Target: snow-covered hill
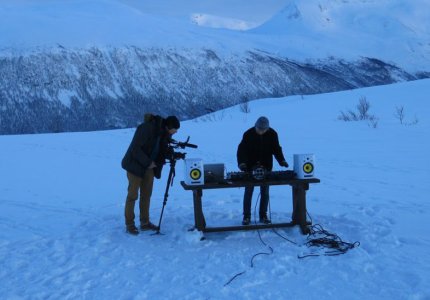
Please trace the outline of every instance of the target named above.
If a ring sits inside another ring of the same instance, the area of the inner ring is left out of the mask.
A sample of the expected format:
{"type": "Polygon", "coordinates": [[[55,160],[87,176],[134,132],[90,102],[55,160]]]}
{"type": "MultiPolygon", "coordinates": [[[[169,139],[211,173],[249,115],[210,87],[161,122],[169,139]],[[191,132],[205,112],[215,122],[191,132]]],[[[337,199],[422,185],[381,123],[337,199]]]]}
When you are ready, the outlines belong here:
{"type": "MultiPolygon", "coordinates": [[[[430,77],[430,42],[426,14],[429,4],[418,1],[287,1],[284,9],[261,25],[247,31],[205,27],[209,22],[195,19],[196,14],[206,20],[209,15],[214,27],[235,27],[238,23],[230,23],[226,20],[238,20],[227,14],[228,7],[207,12],[199,5],[199,11],[194,11],[192,2],[188,3],[189,14],[168,14],[154,11],[133,1],[108,0],[18,1],[5,0],[0,3],[0,134],[93,130],[134,126],[140,120],[143,113],[150,111],[163,114],[175,114],[186,119],[252,99],[327,92],[430,77]]],[[[172,10],[183,4],[177,1],[166,1],[162,4],[172,10]]],[[[235,7],[248,7],[246,1],[236,0],[235,7]]]]}
{"type": "MultiPolygon", "coordinates": [[[[142,232],[136,237],[127,235],[124,230],[123,210],[127,186],[126,176],[119,163],[133,136],[134,129],[92,132],[10,136],[0,136],[0,294],[2,299],[317,299],[428,299],[430,295],[430,240],[427,230],[430,226],[430,176],[429,105],[430,83],[429,79],[411,82],[319,95],[250,101],[250,113],[243,113],[237,106],[183,123],[175,139],[182,140],[191,135],[191,142],[199,145],[199,149],[187,149],[187,158],[202,158],[205,163],[225,163],[228,171],[236,171],[236,148],[245,130],[252,126],[259,116],[266,115],[278,133],[285,156],[292,166],[294,153],[314,153],[316,157],[316,175],[322,183],[312,185],[307,193],[307,209],[314,222],[348,242],[360,241],[360,246],[341,256],[326,256],[298,259],[297,255],[323,253],[324,249],[312,249],[305,246],[306,239],[297,228],[278,230],[279,234],[299,245],[294,245],[268,229],[260,232],[263,241],[275,251],[271,254],[257,256],[251,269],[251,256],[261,252],[270,253],[269,248],[261,243],[257,232],[231,232],[206,234],[206,241],[199,241],[199,233],[187,231],[194,225],[192,193],[183,190],[179,184],[184,171],[182,162],[177,163],[177,171],[164,213],[162,231],[165,235],[151,236],[149,232],[142,232]],[[369,114],[376,115],[375,123],[338,121],[339,112],[353,110],[362,96],[370,103],[369,114]],[[404,126],[396,115],[397,108],[404,108],[404,126]],[[224,286],[235,274],[246,272],[224,286]]],[[[241,223],[243,188],[204,191],[203,206],[208,226],[236,225],[241,223]]],[[[271,216],[274,222],[290,221],[292,208],[290,187],[271,187],[271,216]]],[[[166,168],[160,181],[156,181],[151,204],[152,221],[157,222],[160,214],[167,177],[166,168]]],[[[253,200],[253,210],[258,194],[256,190],[253,200]]]]}

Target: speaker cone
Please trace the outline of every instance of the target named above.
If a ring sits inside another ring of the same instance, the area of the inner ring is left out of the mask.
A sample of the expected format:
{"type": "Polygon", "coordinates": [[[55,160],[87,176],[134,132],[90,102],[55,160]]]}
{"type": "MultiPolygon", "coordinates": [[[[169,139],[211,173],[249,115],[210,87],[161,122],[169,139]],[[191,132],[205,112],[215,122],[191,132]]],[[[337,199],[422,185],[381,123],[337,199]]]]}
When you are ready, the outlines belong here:
{"type": "Polygon", "coordinates": [[[200,179],[201,175],[201,171],[198,169],[192,169],[190,173],[190,177],[194,180],[196,180],[200,179]]]}
{"type": "Polygon", "coordinates": [[[303,166],[303,171],[308,174],[313,172],[313,170],[314,168],[312,163],[307,162],[307,164],[306,162],[303,166]]]}

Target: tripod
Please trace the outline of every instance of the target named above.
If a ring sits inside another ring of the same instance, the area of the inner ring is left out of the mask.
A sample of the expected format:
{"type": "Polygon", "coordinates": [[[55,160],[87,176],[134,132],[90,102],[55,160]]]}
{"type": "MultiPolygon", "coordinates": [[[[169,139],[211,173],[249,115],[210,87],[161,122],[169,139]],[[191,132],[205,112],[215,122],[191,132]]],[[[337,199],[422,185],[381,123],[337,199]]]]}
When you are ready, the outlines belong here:
{"type": "Polygon", "coordinates": [[[164,196],[163,206],[161,212],[158,226],[157,231],[153,234],[160,234],[161,223],[165,207],[167,202],[169,189],[173,184],[173,179],[175,176],[175,171],[176,161],[180,159],[185,159],[186,153],[180,152],[175,152],[174,149],[179,148],[183,149],[187,147],[193,148],[197,148],[197,145],[192,144],[188,143],[190,138],[189,136],[185,142],[179,142],[172,139],[169,140],[169,145],[167,149],[167,153],[166,157],[167,157],[170,163],[170,169],[167,183],[164,196]]]}
{"type": "Polygon", "coordinates": [[[157,231],[153,234],[161,234],[160,232],[161,224],[165,206],[167,202],[169,189],[173,184],[173,179],[175,176],[175,171],[176,159],[172,158],[174,159],[170,159],[170,169],[167,183],[164,195],[163,205],[160,216],[159,222],[157,227],[157,231]]]}

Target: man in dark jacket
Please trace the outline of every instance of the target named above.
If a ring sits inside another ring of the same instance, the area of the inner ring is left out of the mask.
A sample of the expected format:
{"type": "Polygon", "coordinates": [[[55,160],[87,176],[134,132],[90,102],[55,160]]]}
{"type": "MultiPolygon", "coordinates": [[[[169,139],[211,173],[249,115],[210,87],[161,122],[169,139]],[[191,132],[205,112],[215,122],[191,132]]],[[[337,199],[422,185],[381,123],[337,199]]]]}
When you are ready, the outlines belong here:
{"type": "MultiPolygon", "coordinates": [[[[260,117],[256,122],[254,127],[247,130],[244,134],[241,142],[238,147],[237,154],[237,158],[239,169],[246,172],[250,172],[256,167],[262,167],[267,171],[271,171],[273,167],[273,155],[281,166],[288,167],[288,164],[285,159],[280,145],[277,132],[269,126],[269,120],[265,117],[260,117]]],[[[269,224],[271,221],[267,216],[267,210],[269,198],[269,186],[260,186],[261,197],[259,211],[259,219],[261,223],[269,224]]],[[[251,216],[251,203],[254,186],[246,187],[245,188],[243,204],[243,225],[249,225],[251,216]]]]}
{"type": "Polygon", "coordinates": [[[180,121],[174,116],[170,116],[165,119],[159,116],[146,114],[144,123],[140,124],[137,128],[131,143],[122,161],[122,168],[127,171],[128,185],[128,192],[125,205],[125,217],[126,231],[131,234],[135,235],[139,232],[134,223],[135,216],[134,211],[135,203],[140,189],[140,200],[139,204],[140,214],[140,230],[157,229],[155,225],[151,223],[149,218],[150,198],[152,193],[154,177],[160,179],[162,168],[165,163],[165,156],[169,141],[172,135],[175,134],[180,127],[180,121]]]}

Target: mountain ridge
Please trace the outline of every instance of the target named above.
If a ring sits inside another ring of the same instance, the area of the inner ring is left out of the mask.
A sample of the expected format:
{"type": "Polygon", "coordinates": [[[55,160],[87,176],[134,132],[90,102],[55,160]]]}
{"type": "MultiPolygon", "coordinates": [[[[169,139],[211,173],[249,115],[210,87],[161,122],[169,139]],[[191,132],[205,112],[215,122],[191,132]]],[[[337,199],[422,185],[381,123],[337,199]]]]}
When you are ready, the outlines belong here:
{"type": "Polygon", "coordinates": [[[409,73],[397,67],[374,58],[363,58],[353,62],[334,59],[314,62],[301,62],[260,51],[251,51],[226,57],[210,49],[143,49],[135,47],[95,49],[73,50],[60,48],[52,53],[43,52],[26,56],[4,58],[0,59],[0,134],[7,134],[94,130],[133,127],[141,121],[144,113],[151,112],[163,115],[174,114],[183,120],[192,118],[246,101],[263,98],[322,93],[425,78],[430,75],[426,73],[409,73]]]}

